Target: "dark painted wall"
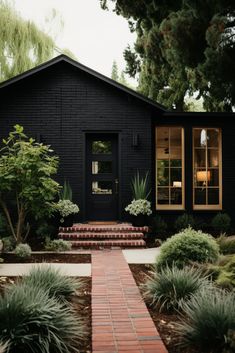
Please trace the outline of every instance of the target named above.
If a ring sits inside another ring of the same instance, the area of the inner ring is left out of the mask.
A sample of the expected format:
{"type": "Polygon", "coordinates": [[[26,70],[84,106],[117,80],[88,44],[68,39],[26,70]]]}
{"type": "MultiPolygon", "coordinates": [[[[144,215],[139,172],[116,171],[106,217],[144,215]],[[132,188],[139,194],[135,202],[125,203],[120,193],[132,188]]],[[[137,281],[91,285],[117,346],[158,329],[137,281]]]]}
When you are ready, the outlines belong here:
{"type": "Polygon", "coordinates": [[[93,131],[106,132],[110,131],[119,133],[121,142],[120,151],[120,195],[122,215],[122,220],[125,216],[124,208],[131,200],[130,181],[137,169],[144,172],[150,169],[152,156],[151,111],[148,105],[86,73],[74,68],[65,62],[60,62],[42,71],[0,90],[0,138],[5,137],[16,123],[23,125],[27,135],[36,137],[40,134],[43,143],[50,144],[60,158],[60,165],[58,179],[62,184],[65,177],[69,181],[73,189],[74,201],[81,207],[80,220],[85,220],[84,209],[85,209],[84,190],[85,180],[84,175],[85,133],[93,131]],[[132,147],[132,133],[138,133],[140,138],[140,146],[136,148],[132,147]]]}

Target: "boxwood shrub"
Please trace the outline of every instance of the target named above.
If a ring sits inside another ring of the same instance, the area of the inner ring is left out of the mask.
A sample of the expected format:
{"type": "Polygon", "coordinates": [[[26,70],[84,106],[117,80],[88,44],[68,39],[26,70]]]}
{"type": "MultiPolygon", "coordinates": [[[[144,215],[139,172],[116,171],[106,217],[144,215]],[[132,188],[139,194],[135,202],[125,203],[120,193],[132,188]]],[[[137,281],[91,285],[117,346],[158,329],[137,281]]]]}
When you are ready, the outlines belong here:
{"type": "Polygon", "coordinates": [[[190,227],[186,229],[168,239],[161,247],[160,254],[156,260],[156,266],[158,269],[167,265],[171,266],[174,264],[179,267],[182,267],[193,262],[203,263],[207,262],[211,263],[217,260],[219,253],[219,247],[215,239],[211,236],[201,231],[196,231],[190,227]]]}

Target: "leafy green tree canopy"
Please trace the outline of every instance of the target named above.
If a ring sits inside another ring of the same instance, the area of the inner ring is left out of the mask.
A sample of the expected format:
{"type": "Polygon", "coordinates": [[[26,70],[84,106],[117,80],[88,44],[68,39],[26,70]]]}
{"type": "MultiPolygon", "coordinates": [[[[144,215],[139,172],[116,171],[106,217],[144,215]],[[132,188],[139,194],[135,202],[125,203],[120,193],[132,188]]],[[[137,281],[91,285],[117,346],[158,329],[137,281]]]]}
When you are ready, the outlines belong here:
{"type": "Polygon", "coordinates": [[[60,187],[58,183],[51,178],[57,171],[58,161],[58,157],[52,155],[53,151],[50,147],[40,143],[36,143],[34,139],[28,137],[24,134],[22,126],[16,125],[13,132],[9,134],[8,138],[3,140],[4,147],[0,151],[0,204],[5,214],[11,232],[17,243],[19,243],[26,238],[29,231],[29,226],[28,222],[30,217],[37,219],[49,215],[53,212],[52,202],[58,194],[60,187]],[[13,209],[10,199],[16,206],[16,210],[13,209]],[[15,222],[15,214],[17,214],[17,218],[15,222]]]}
{"type": "Polygon", "coordinates": [[[185,110],[184,96],[197,93],[198,98],[202,97],[206,111],[231,111],[235,103],[235,0],[176,0],[172,1],[154,0],[100,0],[101,5],[104,9],[108,7],[108,3],[114,3],[114,11],[128,19],[131,31],[136,31],[137,39],[134,48],[127,48],[124,54],[127,64],[127,72],[132,76],[140,73],[139,89],[142,93],[172,109],[185,110]]]}

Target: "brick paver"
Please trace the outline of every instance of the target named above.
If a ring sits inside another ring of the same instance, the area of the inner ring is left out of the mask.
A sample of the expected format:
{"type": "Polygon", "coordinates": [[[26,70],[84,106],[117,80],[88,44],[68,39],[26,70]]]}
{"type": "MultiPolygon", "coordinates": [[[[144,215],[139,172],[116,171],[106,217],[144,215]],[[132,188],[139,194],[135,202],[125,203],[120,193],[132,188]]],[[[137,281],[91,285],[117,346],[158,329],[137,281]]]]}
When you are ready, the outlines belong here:
{"type": "Polygon", "coordinates": [[[109,251],[94,251],[92,254],[92,341],[93,353],[168,353],[151,318],[126,261],[121,250],[111,250],[109,251]]]}

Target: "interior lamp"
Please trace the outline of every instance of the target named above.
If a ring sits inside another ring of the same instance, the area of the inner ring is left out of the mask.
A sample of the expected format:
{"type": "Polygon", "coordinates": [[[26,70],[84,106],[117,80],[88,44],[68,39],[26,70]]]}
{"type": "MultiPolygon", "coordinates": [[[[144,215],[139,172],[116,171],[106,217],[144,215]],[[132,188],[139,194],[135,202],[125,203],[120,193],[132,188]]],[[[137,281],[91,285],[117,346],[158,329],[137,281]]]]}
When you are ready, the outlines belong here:
{"type": "Polygon", "coordinates": [[[203,184],[203,186],[205,186],[207,181],[209,182],[210,180],[210,175],[211,177],[210,171],[197,171],[196,174],[196,178],[197,182],[202,182],[203,184]]]}

